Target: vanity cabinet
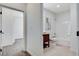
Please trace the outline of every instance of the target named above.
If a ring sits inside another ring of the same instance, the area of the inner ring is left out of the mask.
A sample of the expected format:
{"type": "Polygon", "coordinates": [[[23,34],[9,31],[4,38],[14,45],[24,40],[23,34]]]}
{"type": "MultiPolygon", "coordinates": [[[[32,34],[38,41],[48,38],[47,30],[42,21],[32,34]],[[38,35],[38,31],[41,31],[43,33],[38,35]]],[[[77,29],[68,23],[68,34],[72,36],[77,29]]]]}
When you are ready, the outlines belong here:
{"type": "Polygon", "coordinates": [[[49,47],[49,34],[43,34],[43,48],[49,47]]]}

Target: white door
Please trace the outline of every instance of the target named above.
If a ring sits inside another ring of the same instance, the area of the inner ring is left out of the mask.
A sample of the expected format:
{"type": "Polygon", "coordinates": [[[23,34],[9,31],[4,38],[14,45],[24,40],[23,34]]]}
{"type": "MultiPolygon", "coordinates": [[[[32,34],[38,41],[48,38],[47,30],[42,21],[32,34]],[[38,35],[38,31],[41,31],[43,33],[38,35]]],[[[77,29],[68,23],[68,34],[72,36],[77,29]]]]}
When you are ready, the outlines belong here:
{"type": "MultiPolygon", "coordinates": [[[[3,49],[1,47],[2,35],[2,9],[0,5],[0,49],[3,49]]],[[[0,57],[2,53],[2,52],[1,50],[0,53],[0,57]]]]}
{"type": "Polygon", "coordinates": [[[6,55],[13,55],[20,51],[25,49],[24,43],[23,30],[23,12],[18,11],[7,8],[2,7],[2,29],[4,33],[2,36],[2,42],[1,46],[6,48],[2,48],[4,49],[3,54],[6,55]],[[8,46],[10,47],[5,47],[8,46]],[[13,52],[12,53],[12,51],[13,51],[13,52]]]}

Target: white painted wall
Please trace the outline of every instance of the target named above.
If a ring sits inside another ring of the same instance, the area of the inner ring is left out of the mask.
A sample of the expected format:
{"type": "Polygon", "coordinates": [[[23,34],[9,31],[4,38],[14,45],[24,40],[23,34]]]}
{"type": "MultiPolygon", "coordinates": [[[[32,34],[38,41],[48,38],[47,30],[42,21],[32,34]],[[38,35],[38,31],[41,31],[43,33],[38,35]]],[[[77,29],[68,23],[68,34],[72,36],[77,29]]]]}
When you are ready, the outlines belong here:
{"type": "Polygon", "coordinates": [[[66,46],[70,46],[70,42],[71,42],[70,36],[71,34],[70,33],[71,29],[71,25],[70,21],[71,23],[70,14],[70,10],[67,11],[63,12],[62,12],[58,14],[56,14],[56,39],[60,45],[61,44],[62,44],[66,46]]]}
{"type": "Polygon", "coordinates": [[[56,24],[55,17],[55,13],[52,12],[46,9],[43,9],[43,32],[48,32],[50,34],[50,38],[52,41],[54,34],[55,32],[56,34],[56,24]],[[47,17],[49,20],[50,26],[50,30],[47,30],[47,26],[46,19],[47,17]]]}
{"type": "MultiPolygon", "coordinates": [[[[79,41],[78,41],[78,37],[76,36],[76,33],[78,29],[78,18],[79,16],[78,17],[79,5],[74,3],[74,4],[71,4],[70,11],[69,13],[68,12],[64,14],[59,15],[58,20],[56,19],[56,22],[60,22],[60,23],[57,23],[60,26],[56,27],[57,28],[56,31],[57,33],[59,33],[57,34],[57,37],[59,37],[60,36],[60,39],[62,39],[62,37],[65,38],[65,40],[70,41],[70,46],[72,51],[74,51],[76,53],[75,55],[78,55],[78,43],[79,41]],[[64,23],[64,21],[68,21],[69,23],[68,24],[65,23],[65,24],[63,24],[64,23]],[[57,29],[60,30],[57,32],[57,29]],[[58,34],[61,34],[58,36],[58,34]],[[62,35],[62,34],[65,34],[65,35],[62,35]],[[69,14],[70,13],[70,15],[69,14]],[[62,17],[64,17],[62,18],[62,17]],[[61,31],[59,32],[59,31],[61,31]],[[69,37],[67,38],[67,37],[69,37]],[[61,18],[60,18],[61,17],[61,18]],[[59,20],[59,21],[58,21],[59,20]],[[69,29],[68,29],[69,28],[69,29]],[[68,29],[68,30],[67,29],[68,29]],[[67,31],[67,32],[66,32],[67,31]],[[69,38],[69,39],[68,38],[69,38]]],[[[57,18],[57,17],[56,17],[57,18]]],[[[56,25],[57,26],[57,25],[56,25]]],[[[64,43],[63,44],[64,44],[64,43]]]]}
{"type": "MultiPolygon", "coordinates": [[[[77,31],[79,31],[79,2],[77,5],[77,31]]],[[[78,57],[79,55],[79,36],[77,37],[78,41],[77,44],[78,42],[78,57]]]]}
{"type": "Polygon", "coordinates": [[[26,21],[27,25],[27,51],[31,53],[33,55],[42,55],[43,51],[43,44],[42,40],[43,42],[42,37],[43,30],[42,27],[42,4],[38,3],[36,4],[32,3],[28,3],[30,4],[27,4],[27,23],[26,21]]]}
{"type": "Polygon", "coordinates": [[[75,52],[76,52],[77,56],[78,54],[78,39],[76,35],[76,32],[78,28],[77,27],[77,17],[79,17],[79,16],[77,16],[78,11],[77,8],[77,3],[76,5],[75,3],[71,5],[71,15],[70,13],[71,21],[71,37],[70,35],[71,41],[71,50],[75,52]]]}

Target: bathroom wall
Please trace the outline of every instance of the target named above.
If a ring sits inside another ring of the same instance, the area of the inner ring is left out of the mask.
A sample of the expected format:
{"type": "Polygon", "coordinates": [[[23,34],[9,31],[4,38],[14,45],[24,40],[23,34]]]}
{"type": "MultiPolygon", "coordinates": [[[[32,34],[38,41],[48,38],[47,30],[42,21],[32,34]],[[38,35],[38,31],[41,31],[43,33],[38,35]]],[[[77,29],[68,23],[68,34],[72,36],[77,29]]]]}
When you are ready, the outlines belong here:
{"type": "Polygon", "coordinates": [[[71,50],[75,52],[77,56],[78,54],[78,48],[79,44],[78,46],[79,40],[79,38],[75,35],[77,35],[78,25],[78,19],[79,21],[78,16],[79,18],[78,14],[79,10],[78,11],[79,5],[74,3],[74,4],[71,5],[71,15],[70,13],[71,21],[71,37],[70,35],[71,39],[71,50]]]}
{"type": "MultiPolygon", "coordinates": [[[[79,31],[79,2],[77,5],[77,31],[79,31]]],[[[77,43],[78,43],[77,45],[78,49],[78,56],[79,56],[79,36],[77,37],[78,41],[77,43]]]]}
{"type": "Polygon", "coordinates": [[[60,42],[58,43],[68,46],[70,45],[70,39],[71,41],[70,37],[71,33],[70,35],[71,28],[69,27],[71,27],[71,23],[69,22],[71,22],[70,15],[70,10],[64,12],[62,12],[58,14],[56,14],[56,40],[60,42]]]}
{"type": "Polygon", "coordinates": [[[44,8],[43,11],[43,32],[48,32],[50,34],[50,38],[52,41],[54,34],[55,32],[56,34],[56,24],[55,13],[52,12],[44,8]],[[48,18],[50,26],[50,29],[48,31],[47,28],[46,18],[48,18]]]}
{"type": "Polygon", "coordinates": [[[27,28],[27,37],[26,35],[27,39],[27,51],[33,55],[35,56],[38,55],[42,55],[43,53],[43,42],[42,38],[43,28],[42,30],[43,26],[42,28],[43,23],[41,22],[43,22],[42,17],[42,4],[38,3],[36,4],[32,3],[28,3],[30,4],[27,4],[27,10],[26,8],[27,12],[27,22],[26,20],[27,26],[26,24],[27,28]]]}

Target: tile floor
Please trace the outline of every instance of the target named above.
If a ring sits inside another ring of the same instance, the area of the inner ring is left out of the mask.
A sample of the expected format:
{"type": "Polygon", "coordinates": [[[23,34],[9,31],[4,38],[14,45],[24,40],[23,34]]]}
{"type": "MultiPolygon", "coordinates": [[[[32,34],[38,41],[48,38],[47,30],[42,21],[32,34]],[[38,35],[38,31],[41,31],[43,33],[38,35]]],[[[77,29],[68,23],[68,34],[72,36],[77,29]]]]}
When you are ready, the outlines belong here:
{"type": "Polygon", "coordinates": [[[45,48],[44,51],[44,56],[75,56],[75,53],[71,51],[69,47],[61,45],[60,45],[55,42],[50,41],[50,47],[49,48],[45,48]]]}

